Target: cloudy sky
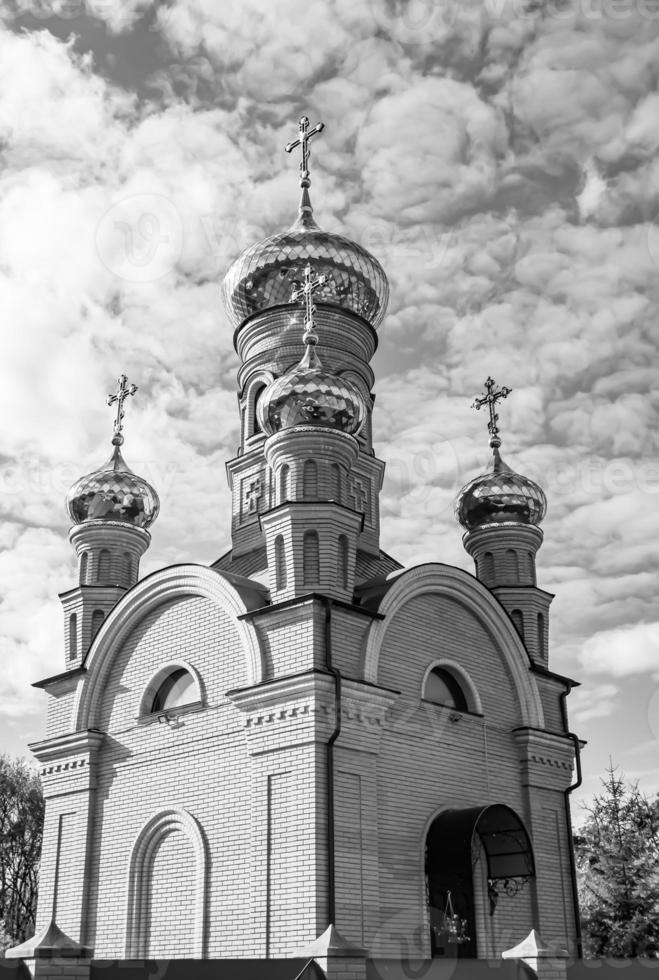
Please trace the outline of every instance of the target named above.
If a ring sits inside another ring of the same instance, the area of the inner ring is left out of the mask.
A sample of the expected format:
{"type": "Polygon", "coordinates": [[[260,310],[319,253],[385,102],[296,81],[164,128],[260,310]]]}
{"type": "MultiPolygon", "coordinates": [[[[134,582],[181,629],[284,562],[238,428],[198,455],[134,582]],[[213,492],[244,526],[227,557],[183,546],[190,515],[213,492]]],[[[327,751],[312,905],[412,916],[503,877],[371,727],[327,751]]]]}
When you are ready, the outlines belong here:
{"type": "Polygon", "coordinates": [[[424,0],[406,3],[389,0],[245,0],[231,4],[208,0],[8,0],[0,14],[0,414],[0,518],[1,750],[27,755],[27,742],[41,737],[45,698],[29,682],[64,669],[59,593],[75,584],[63,498],[72,481],[108,457],[112,413],[104,401],[121,371],[140,387],[126,417],[126,461],[157,486],[163,506],[142,571],[183,560],[211,562],[228,548],[229,503],[224,467],[239,437],[232,333],[219,301],[219,283],[229,263],[249,242],[290,225],[298,199],[296,162],[282,151],[303,112],[327,126],[313,148],[313,200],[320,225],[355,238],[378,256],[391,279],[391,301],[376,357],[376,451],[388,464],[382,505],[383,547],[406,564],[437,560],[471,569],[453,513],[454,493],[488,464],[486,417],[469,409],[488,373],[515,390],[500,410],[504,456],[512,466],[542,482],[550,502],[538,564],[539,585],[556,594],[551,617],[552,667],[583,682],[571,698],[571,727],[587,740],[583,799],[592,794],[610,757],[649,794],[659,789],[659,492],[657,360],[659,146],[659,5],[656,0],[424,0]]]}

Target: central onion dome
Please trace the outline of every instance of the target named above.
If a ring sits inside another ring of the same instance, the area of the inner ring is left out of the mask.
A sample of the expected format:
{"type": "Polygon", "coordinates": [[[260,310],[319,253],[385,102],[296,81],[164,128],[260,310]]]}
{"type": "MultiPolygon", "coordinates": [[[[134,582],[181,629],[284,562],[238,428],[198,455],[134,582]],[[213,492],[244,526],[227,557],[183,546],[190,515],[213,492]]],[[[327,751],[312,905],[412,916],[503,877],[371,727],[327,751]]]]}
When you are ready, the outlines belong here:
{"type": "Polygon", "coordinates": [[[324,369],[315,351],[315,334],[305,334],[306,351],[303,358],[297,366],[271,383],[264,391],[257,405],[258,420],[263,431],[270,435],[281,430],[301,425],[337,429],[355,436],[362,428],[366,415],[366,409],[362,395],[352,383],[324,369]]]}
{"type": "Polygon", "coordinates": [[[114,451],[109,461],[101,468],[80,478],[71,488],[67,495],[66,508],[74,524],[81,524],[90,521],[117,521],[145,529],[153,523],[159,513],[159,500],[156,492],[147,481],[133,472],[125,462],[120,450],[124,438],[117,434],[113,439],[114,451]]]}
{"type": "Polygon", "coordinates": [[[493,446],[494,460],[492,470],[480,475],[463,487],[456,500],[455,510],[458,521],[468,531],[484,525],[508,522],[514,522],[532,525],[539,525],[546,514],[547,502],[543,490],[531,479],[515,472],[502,460],[497,446],[493,446]]]}
{"type": "Polygon", "coordinates": [[[304,269],[309,263],[317,273],[328,276],[324,285],[315,297],[317,301],[350,310],[377,328],[385,314],[389,292],[388,282],[384,270],[376,258],[360,245],[342,236],[321,231],[314,219],[307,187],[303,187],[298,218],[289,230],[266,238],[252,245],[237,258],[228,270],[222,286],[223,301],[229,318],[236,327],[254,313],[290,303],[291,292],[302,283],[304,269]]]}

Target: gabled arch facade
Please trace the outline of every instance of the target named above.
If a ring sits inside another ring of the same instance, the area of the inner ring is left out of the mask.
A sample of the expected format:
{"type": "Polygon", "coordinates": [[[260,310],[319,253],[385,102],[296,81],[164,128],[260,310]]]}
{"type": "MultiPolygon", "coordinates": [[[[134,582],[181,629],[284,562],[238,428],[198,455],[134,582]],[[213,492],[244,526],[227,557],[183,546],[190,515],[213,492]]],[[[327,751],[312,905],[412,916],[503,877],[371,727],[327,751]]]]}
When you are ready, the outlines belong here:
{"type": "Polygon", "coordinates": [[[475,577],[460,569],[440,564],[428,563],[400,573],[383,596],[377,610],[384,618],[373,621],[365,637],[363,659],[365,680],[376,685],[379,681],[380,653],[387,632],[399,611],[413,598],[430,593],[448,597],[470,611],[483,625],[491,637],[496,649],[512,676],[520,710],[523,725],[535,728],[544,728],[544,715],[539,693],[530,673],[528,654],[509,617],[489,591],[475,577]]]}
{"type": "Polygon", "coordinates": [[[98,721],[99,707],[103,694],[105,681],[111,668],[114,656],[127,636],[143,618],[165,602],[190,596],[199,596],[211,600],[227,611],[232,618],[243,646],[249,684],[259,683],[263,678],[263,657],[257,633],[250,622],[239,619],[242,615],[262,602],[256,584],[250,583],[243,593],[219,572],[199,565],[179,565],[157,572],[138,583],[115,608],[106,619],[90,649],[85,665],[86,675],[77,692],[74,709],[74,726],[76,730],[94,728],[98,721]]]}

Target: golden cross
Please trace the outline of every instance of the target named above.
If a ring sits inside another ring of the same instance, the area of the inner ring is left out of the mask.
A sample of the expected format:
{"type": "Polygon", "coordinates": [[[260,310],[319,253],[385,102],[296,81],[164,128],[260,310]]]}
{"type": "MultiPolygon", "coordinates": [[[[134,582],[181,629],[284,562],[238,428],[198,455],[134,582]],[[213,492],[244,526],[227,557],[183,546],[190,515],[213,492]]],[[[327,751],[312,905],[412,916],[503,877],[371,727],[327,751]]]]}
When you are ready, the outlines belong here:
{"type": "Polygon", "coordinates": [[[107,405],[112,406],[116,401],[117,405],[117,413],[114,422],[114,433],[112,443],[119,446],[123,443],[122,428],[122,422],[125,414],[123,406],[126,399],[130,396],[134,395],[138,389],[136,385],[128,383],[127,376],[123,374],[118,378],[118,389],[116,393],[108,395],[107,400],[107,405]]]}
{"type": "Polygon", "coordinates": [[[299,288],[294,290],[291,295],[291,301],[296,302],[303,299],[305,304],[305,329],[303,338],[305,343],[317,343],[317,337],[313,331],[314,321],[314,314],[316,310],[313,300],[313,294],[317,288],[325,283],[328,279],[328,275],[319,275],[314,280],[312,266],[308,262],[304,270],[304,284],[299,288]]]}
{"type": "Polygon", "coordinates": [[[302,157],[300,165],[300,185],[307,188],[310,184],[310,178],[308,165],[311,153],[308,145],[311,138],[317,134],[322,133],[325,124],[319,121],[313,129],[309,130],[309,118],[305,116],[301,116],[299,123],[299,137],[285,146],[285,152],[290,153],[299,145],[302,149],[302,157]]]}
{"type": "Polygon", "coordinates": [[[472,404],[472,407],[479,411],[483,405],[487,404],[489,411],[490,419],[488,423],[488,430],[490,434],[490,446],[497,449],[501,443],[497,423],[499,418],[495,408],[497,402],[502,399],[505,399],[513,389],[503,386],[497,391],[495,387],[495,381],[489,376],[485,383],[486,393],[484,396],[476,398],[472,404]]]}

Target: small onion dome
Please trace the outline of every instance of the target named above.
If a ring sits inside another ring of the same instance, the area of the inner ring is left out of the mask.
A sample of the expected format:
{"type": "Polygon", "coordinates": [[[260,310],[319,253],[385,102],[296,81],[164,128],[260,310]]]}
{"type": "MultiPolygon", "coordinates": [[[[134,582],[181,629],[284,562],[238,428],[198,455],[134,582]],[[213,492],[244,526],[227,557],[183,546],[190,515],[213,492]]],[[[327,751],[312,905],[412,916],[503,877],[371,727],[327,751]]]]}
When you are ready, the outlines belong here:
{"type": "Polygon", "coordinates": [[[66,502],[67,511],[75,524],[81,524],[88,521],[118,521],[146,529],[153,523],[159,513],[159,499],[156,492],[147,481],[133,472],[124,461],[120,449],[124,437],[120,435],[113,438],[114,450],[110,460],[100,469],[80,478],[71,488],[67,495],[66,502]]]}
{"type": "Polygon", "coordinates": [[[547,503],[543,490],[532,480],[515,472],[502,460],[496,445],[493,449],[494,461],[492,470],[475,478],[460,491],[456,500],[455,510],[458,521],[465,529],[470,530],[484,525],[509,522],[537,525],[541,523],[546,513],[547,503]]]}
{"type": "Polygon", "coordinates": [[[309,344],[303,358],[295,368],[273,381],[264,391],[257,405],[258,420],[263,431],[270,435],[283,429],[289,429],[297,425],[314,426],[337,429],[356,436],[365,421],[366,411],[362,395],[352,383],[323,369],[313,344],[309,344]]]}
{"type": "Polygon", "coordinates": [[[314,220],[307,189],[303,188],[298,218],[290,229],[257,242],[244,251],[230,266],[222,286],[223,301],[229,317],[235,328],[253,313],[291,303],[291,294],[304,280],[304,269],[309,263],[318,275],[327,275],[327,281],[315,295],[316,302],[335,305],[353,311],[377,328],[385,313],[389,294],[388,282],[382,266],[367,250],[343,236],[327,233],[321,230],[314,220]]]}

